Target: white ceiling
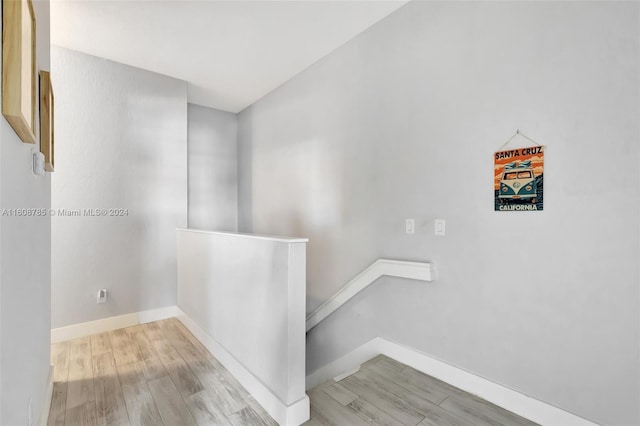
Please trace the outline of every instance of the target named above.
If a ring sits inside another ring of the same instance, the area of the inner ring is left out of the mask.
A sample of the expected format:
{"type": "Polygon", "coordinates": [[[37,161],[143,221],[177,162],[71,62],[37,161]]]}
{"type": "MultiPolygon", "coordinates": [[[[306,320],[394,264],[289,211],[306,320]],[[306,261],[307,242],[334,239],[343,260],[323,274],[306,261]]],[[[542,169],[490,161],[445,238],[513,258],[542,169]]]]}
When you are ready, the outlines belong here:
{"type": "Polygon", "coordinates": [[[187,81],[189,102],[233,112],[240,111],[406,3],[400,0],[366,1],[248,1],[158,0],[152,1],[74,0],[51,0],[51,36],[52,44],[160,73],[187,81]]]}

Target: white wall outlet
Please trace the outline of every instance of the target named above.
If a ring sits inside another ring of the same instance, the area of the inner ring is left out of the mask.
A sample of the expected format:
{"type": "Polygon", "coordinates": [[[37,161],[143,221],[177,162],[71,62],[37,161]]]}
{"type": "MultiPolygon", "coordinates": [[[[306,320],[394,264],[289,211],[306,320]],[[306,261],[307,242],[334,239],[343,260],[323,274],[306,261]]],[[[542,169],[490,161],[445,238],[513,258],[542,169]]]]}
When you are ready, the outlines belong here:
{"type": "Polygon", "coordinates": [[[414,234],[415,232],[415,222],[413,218],[410,218],[405,220],[405,230],[406,234],[414,234]]]}
{"type": "Polygon", "coordinates": [[[434,234],[437,236],[445,236],[445,220],[443,219],[436,219],[434,223],[434,234]]]}
{"type": "Polygon", "coordinates": [[[104,303],[107,301],[107,289],[102,289],[98,291],[97,298],[97,304],[104,303]]]}

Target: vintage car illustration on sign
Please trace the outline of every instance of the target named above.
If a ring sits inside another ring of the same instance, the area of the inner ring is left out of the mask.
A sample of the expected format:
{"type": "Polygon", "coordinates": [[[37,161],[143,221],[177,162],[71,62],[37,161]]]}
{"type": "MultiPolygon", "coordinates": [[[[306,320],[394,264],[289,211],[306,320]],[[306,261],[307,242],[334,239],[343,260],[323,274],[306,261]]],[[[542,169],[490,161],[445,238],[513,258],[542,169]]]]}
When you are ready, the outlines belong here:
{"type": "Polygon", "coordinates": [[[543,181],[544,147],[539,145],[534,147],[522,148],[506,151],[495,152],[494,167],[494,203],[496,211],[534,211],[543,210],[543,181]]]}
{"type": "Polygon", "coordinates": [[[530,160],[519,163],[513,162],[505,165],[500,185],[499,200],[504,203],[507,200],[515,200],[520,199],[529,201],[533,203],[537,203],[537,183],[530,160]]]}

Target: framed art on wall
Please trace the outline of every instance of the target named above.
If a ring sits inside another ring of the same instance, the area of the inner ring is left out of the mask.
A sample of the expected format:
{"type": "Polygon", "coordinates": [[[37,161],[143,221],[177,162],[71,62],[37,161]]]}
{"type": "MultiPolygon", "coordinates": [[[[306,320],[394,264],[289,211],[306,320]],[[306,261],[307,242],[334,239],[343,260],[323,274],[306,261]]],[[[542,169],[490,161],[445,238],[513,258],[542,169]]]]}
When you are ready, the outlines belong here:
{"type": "Polygon", "coordinates": [[[496,152],[494,156],[494,203],[496,211],[542,211],[544,206],[543,198],[544,192],[544,146],[537,145],[528,147],[496,152]]]}
{"type": "Polygon", "coordinates": [[[50,74],[48,71],[40,71],[40,149],[45,158],[45,162],[44,166],[46,171],[54,172],[54,95],[51,83],[50,74]]]}
{"type": "Polygon", "coordinates": [[[35,129],[36,111],[36,55],[35,51],[36,41],[36,25],[33,7],[31,0],[3,0],[2,45],[3,54],[2,75],[2,113],[22,141],[28,143],[36,143],[35,129]]]}

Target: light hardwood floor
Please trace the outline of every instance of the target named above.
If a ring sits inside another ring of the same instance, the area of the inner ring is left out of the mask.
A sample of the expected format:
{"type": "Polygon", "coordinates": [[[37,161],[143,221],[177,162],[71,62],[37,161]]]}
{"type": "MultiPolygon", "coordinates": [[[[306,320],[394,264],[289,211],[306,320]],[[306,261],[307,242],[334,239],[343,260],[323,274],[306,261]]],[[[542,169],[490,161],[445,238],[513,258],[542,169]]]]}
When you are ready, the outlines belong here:
{"type": "MultiPolygon", "coordinates": [[[[125,425],[176,426],[201,425],[254,426],[277,425],[230,374],[177,319],[168,319],[77,339],[52,345],[52,363],[55,367],[53,395],[48,424],[59,426],[125,425]]],[[[311,418],[305,425],[357,426],[363,425],[460,426],[531,426],[536,424],[386,357],[381,355],[363,364],[359,372],[338,382],[328,381],[308,392],[311,403],[311,418]]]]}
{"type": "Polygon", "coordinates": [[[77,339],[52,345],[52,363],[55,367],[53,395],[48,424],[59,426],[124,425],[177,426],[200,425],[277,425],[269,416],[229,373],[177,319],[168,319],[77,339]]]}
{"type": "Polygon", "coordinates": [[[360,371],[338,382],[329,380],[308,392],[311,402],[311,418],[305,425],[312,426],[323,425],[350,426],[373,425],[466,426],[532,426],[536,424],[492,404],[389,358],[380,355],[362,365],[360,371]]]}

